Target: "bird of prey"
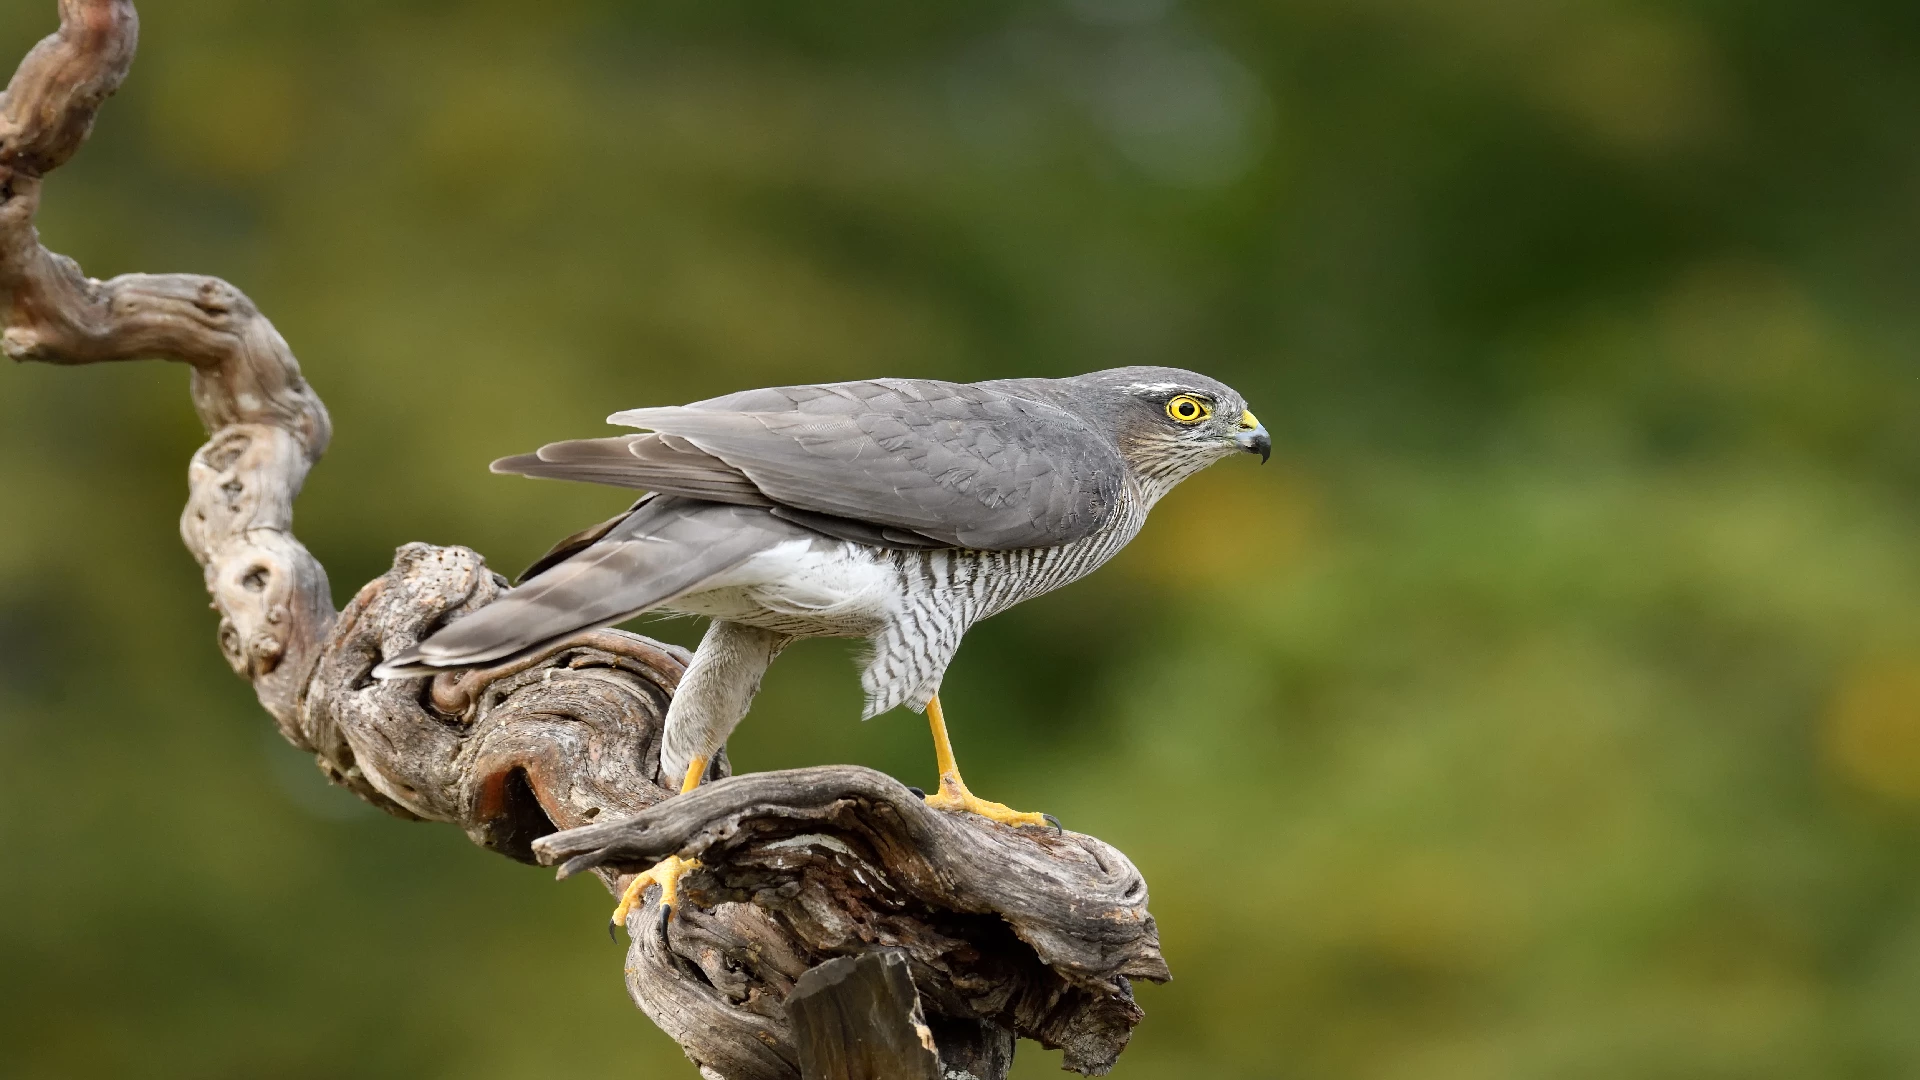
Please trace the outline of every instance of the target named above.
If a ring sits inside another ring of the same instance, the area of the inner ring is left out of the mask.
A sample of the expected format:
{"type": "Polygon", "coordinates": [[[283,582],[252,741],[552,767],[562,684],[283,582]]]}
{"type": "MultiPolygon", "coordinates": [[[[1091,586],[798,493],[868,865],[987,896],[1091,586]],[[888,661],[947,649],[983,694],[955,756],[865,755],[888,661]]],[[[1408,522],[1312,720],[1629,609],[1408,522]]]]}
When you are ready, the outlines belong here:
{"type": "MultiPolygon", "coordinates": [[[[690,791],[746,712],[770,663],[790,641],[804,637],[865,638],[872,644],[862,676],[867,717],[904,705],[929,715],[940,782],[929,804],[1023,827],[1045,820],[972,795],[955,763],[938,696],[944,672],[971,624],[1080,578],[1101,565],[1137,534],[1152,506],[1183,479],[1235,452],[1270,453],[1269,435],[1233,389],[1205,376],[1171,367],[1127,367],[1062,379],[1011,379],[964,384],[920,379],[885,379],[750,390],[682,406],[632,409],[608,418],[647,433],[559,442],[493,463],[493,472],[596,482],[649,492],[620,517],[561,541],[506,596],[452,623],[375,669],[384,679],[497,662],[652,610],[706,616],[712,620],[666,712],[662,772],[690,791]]],[[[678,880],[695,862],[672,857],[633,880],[614,916],[618,926],[651,883],[662,886],[662,920],[670,917],[678,880]]]]}

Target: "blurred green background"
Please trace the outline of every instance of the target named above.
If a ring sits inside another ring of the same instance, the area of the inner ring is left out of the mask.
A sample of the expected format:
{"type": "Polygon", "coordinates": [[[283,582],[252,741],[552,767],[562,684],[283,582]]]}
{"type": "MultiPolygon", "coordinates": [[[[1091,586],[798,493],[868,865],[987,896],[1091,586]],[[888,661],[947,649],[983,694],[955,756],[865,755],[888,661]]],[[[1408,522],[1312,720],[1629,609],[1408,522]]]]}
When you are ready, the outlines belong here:
{"type": "MultiPolygon", "coordinates": [[[[598,431],[606,412],[764,385],[888,374],[974,379],[1158,362],[1194,367],[1235,384],[1275,432],[1275,462],[1227,461],[1167,499],[1141,539],[1098,576],[977,628],[945,687],[960,754],[975,790],[1105,837],[1145,870],[1176,982],[1139,991],[1148,1015],[1116,1076],[1326,1078],[1896,1078],[1920,1075],[1920,148],[1920,7],[1907,0],[979,0],[970,4],[520,0],[151,0],[139,64],[81,156],[48,183],[43,236],[96,275],[181,269],[223,275],[253,295],[293,343],[338,428],[297,520],[343,601],[407,540],[471,544],[507,571],[626,501],[620,492],[489,476],[491,457],[598,431]]],[[[448,827],[397,823],[326,787],[223,665],[197,570],[175,537],[187,459],[201,438],[177,367],[0,370],[0,971],[0,1073],[16,1077],[693,1076],[683,1057],[626,1002],[603,891],[485,854],[448,827]]],[[[923,722],[904,711],[863,724],[848,646],[811,642],[781,661],[731,751],[745,771],[855,761],[925,784],[934,772],[923,722]]],[[[54,26],[54,0],[20,0],[0,10],[0,65],[54,26]]],[[[1059,1056],[1026,1044],[1016,1075],[1049,1076],[1059,1056]]]]}

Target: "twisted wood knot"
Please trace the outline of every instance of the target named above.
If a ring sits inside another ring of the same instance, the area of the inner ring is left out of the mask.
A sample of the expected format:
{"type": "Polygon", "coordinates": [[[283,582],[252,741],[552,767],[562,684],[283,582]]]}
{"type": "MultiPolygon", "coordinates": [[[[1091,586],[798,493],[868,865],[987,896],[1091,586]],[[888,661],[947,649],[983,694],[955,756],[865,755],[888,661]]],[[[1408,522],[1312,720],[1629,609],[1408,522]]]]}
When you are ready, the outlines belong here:
{"type": "Polygon", "coordinates": [[[276,625],[276,629],[270,630],[264,627],[244,636],[232,617],[222,614],[217,632],[219,646],[233,672],[254,681],[272,673],[278,668],[288,651],[288,646],[278,627],[284,627],[289,615],[283,606],[277,605],[266,613],[265,620],[270,625],[276,625]]]}
{"type": "Polygon", "coordinates": [[[9,357],[17,361],[28,361],[40,359],[45,355],[43,338],[37,327],[16,324],[8,327],[0,337],[0,345],[9,357]]]}
{"type": "Polygon", "coordinates": [[[62,3],[63,31],[81,51],[102,53],[117,46],[132,47],[125,39],[134,32],[137,21],[132,5],[124,0],[66,0],[62,3]]]}
{"type": "Polygon", "coordinates": [[[278,667],[285,654],[286,646],[277,636],[267,631],[263,630],[254,634],[249,643],[248,652],[248,669],[252,677],[257,678],[270,674],[278,667]]]}
{"type": "Polygon", "coordinates": [[[206,279],[201,282],[196,292],[195,305],[203,314],[212,317],[223,317],[232,313],[239,292],[226,283],[217,279],[206,279]]]}
{"type": "MultiPolygon", "coordinates": [[[[639,663],[656,683],[669,691],[674,690],[687,659],[657,642],[617,630],[586,630],[491,666],[440,672],[429,680],[427,696],[435,711],[469,722],[487,685],[551,662],[569,652],[596,651],[639,663]]],[[[580,667],[583,658],[576,657],[567,662],[569,667],[580,667]]]]}
{"type": "Polygon", "coordinates": [[[217,473],[227,473],[252,445],[253,438],[250,433],[233,427],[229,427],[217,433],[200,452],[203,461],[217,473]]]}

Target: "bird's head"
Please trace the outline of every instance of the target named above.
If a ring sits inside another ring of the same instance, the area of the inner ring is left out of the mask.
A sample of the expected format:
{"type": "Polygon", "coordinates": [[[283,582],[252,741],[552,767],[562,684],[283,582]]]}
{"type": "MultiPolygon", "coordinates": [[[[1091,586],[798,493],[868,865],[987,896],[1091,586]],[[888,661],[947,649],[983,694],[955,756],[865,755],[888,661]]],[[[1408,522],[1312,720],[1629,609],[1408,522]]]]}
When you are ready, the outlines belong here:
{"type": "Polygon", "coordinates": [[[1059,381],[1066,396],[1074,399],[1075,411],[1107,430],[1151,499],[1157,500],[1175,485],[1209,465],[1235,453],[1257,453],[1265,463],[1271,452],[1270,436],[1248,408],[1241,395],[1221,382],[1187,370],[1163,367],[1128,367],[1101,371],[1059,381]]]}

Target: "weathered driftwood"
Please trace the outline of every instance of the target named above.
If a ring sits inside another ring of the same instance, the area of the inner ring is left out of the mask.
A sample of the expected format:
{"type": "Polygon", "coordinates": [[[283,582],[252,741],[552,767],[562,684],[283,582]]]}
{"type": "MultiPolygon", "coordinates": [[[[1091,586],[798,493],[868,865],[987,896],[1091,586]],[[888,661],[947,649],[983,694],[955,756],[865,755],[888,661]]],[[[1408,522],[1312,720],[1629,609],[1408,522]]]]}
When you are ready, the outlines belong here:
{"type": "MultiPolygon", "coordinates": [[[[898,781],[863,767],[831,766],[722,779],[627,818],[575,829],[535,842],[540,860],[561,863],[563,875],[590,869],[640,870],[676,852],[704,864],[681,883],[684,895],[724,916],[745,909],[772,923],[797,967],[748,954],[708,953],[700,963],[706,978],[745,1002],[771,986],[781,999],[805,967],[838,955],[877,947],[899,951],[912,965],[913,979],[931,1014],[985,1022],[1064,1049],[1067,1067],[1097,1074],[1110,1067],[1140,1015],[1127,986],[1131,977],[1166,978],[1141,876],[1119,852],[1088,836],[1003,826],[975,816],[934,810],[898,781]]],[[[652,937],[647,912],[630,916],[629,931],[640,938],[652,937]]]]}
{"type": "Polygon", "coordinates": [[[897,951],[881,950],[824,962],[803,974],[787,997],[786,1010],[793,1026],[802,1080],[984,1080],[1006,1076],[1014,1058],[1014,1034],[991,1022],[958,1020],[925,1012],[906,957],[897,951]]]}
{"type": "Polygon", "coordinates": [[[802,1080],[982,1080],[1005,1076],[1013,1063],[1014,1044],[1012,1033],[991,1023],[956,1020],[925,1012],[905,955],[895,951],[882,950],[826,961],[803,974],[787,997],[786,1009],[793,1026],[802,1080]]]}
{"type": "MultiPolygon", "coordinates": [[[[896,953],[877,952],[831,960],[804,973],[785,1002],[799,1054],[802,1080],[945,1080],[932,1031],[925,1017],[905,959],[896,953]]],[[[946,1073],[958,1080],[961,1069],[946,1073]]]]}
{"type": "Polygon", "coordinates": [[[336,613],[323,568],[291,533],[292,501],[331,437],[328,416],[280,334],[241,292],[217,278],[134,274],[100,282],[41,246],[33,224],[45,175],[73,156],[133,61],[138,23],[131,0],[60,0],[61,28],[25,58],[0,104],[0,346],[16,360],[62,364],[162,358],[191,366],[192,401],[210,436],[192,460],[181,532],[219,612],[219,646],[290,742],[310,752],[330,779],[399,817],[458,823],[476,843],[521,860],[567,861],[568,872],[592,868],[611,885],[669,851],[698,856],[707,866],[687,882],[691,900],[662,931],[652,901],[633,914],[627,970],[631,996],[712,1078],[792,1080],[803,1059],[785,1006],[798,979],[831,960],[885,950],[905,963],[945,1070],[1003,1077],[1015,1033],[1065,1048],[1067,1067],[1099,1073],[1111,1065],[1139,1017],[1127,980],[1166,977],[1140,876],[1120,853],[1090,837],[1008,829],[982,819],[930,810],[895,781],[864,769],[827,768],[727,779],[671,801],[658,773],[660,719],[687,658],[682,651],[624,631],[588,632],[537,657],[429,680],[372,681],[372,666],[448,620],[490,602],[508,587],[472,550],[408,544],[391,569],[336,613]]]}

